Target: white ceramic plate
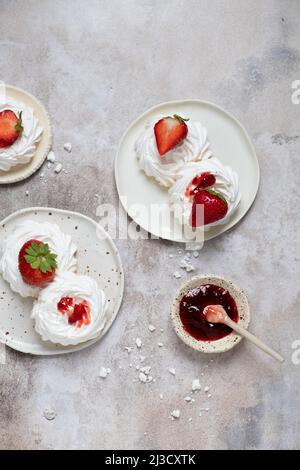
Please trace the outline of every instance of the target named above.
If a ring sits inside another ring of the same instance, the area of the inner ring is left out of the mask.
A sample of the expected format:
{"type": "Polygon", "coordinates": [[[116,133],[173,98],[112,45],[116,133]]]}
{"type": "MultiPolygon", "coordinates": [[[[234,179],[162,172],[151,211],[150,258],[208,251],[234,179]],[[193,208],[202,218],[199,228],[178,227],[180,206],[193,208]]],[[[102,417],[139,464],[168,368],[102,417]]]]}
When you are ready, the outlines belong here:
{"type": "Polygon", "coordinates": [[[233,116],[218,106],[208,102],[199,100],[183,100],[160,104],[147,111],[131,124],[121,139],[115,162],[115,178],[120,199],[125,210],[134,221],[144,229],[155,236],[178,242],[189,242],[190,240],[185,239],[179,222],[175,220],[168,207],[168,192],[157,184],[152,178],[148,178],[139,168],[134,148],[135,142],[149,121],[159,116],[178,114],[193,120],[199,120],[208,130],[208,135],[213,153],[225,164],[230,165],[239,175],[242,199],[238,209],[228,223],[214,227],[206,231],[204,236],[206,240],[213,238],[229,229],[239,222],[250,208],[256,196],[259,184],[259,167],[255,150],[245,129],[233,116]],[[170,222],[163,224],[150,223],[146,212],[138,209],[137,205],[141,204],[149,210],[151,204],[161,205],[161,211],[163,219],[170,222]]]}
{"type": "Polygon", "coordinates": [[[12,348],[22,352],[38,355],[51,355],[71,352],[85,348],[97,341],[106,333],[111,326],[118,312],[123,297],[124,279],[122,264],[117,249],[109,236],[100,225],[91,219],[78,213],[49,208],[29,208],[14,213],[0,223],[0,246],[3,239],[16,225],[24,220],[32,219],[41,222],[47,221],[58,224],[62,231],[71,235],[78,248],[77,259],[78,257],[79,274],[87,274],[96,279],[101,289],[103,289],[109,302],[109,313],[110,319],[100,337],[82,344],[66,347],[42,341],[40,337],[34,330],[34,324],[30,317],[32,306],[32,299],[24,299],[12,291],[0,274],[0,342],[4,343],[12,348]],[[101,236],[97,236],[96,230],[101,236]]]}
{"type": "Polygon", "coordinates": [[[5,91],[7,95],[17,101],[21,102],[30,107],[34,110],[34,113],[38,120],[40,125],[43,129],[42,137],[40,141],[37,145],[35,155],[29,163],[23,165],[19,165],[12,168],[7,172],[0,171],[0,184],[9,184],[18,182],[28,178],[41,167],[50,150],[52,142],[51,126],[47,112],[39,100],[29,93],[19,88],[9,85],[5,85],[5,91]]]}
{"type": "Polygon", "coordinates": [[[238,324],[244,328],[247,329],[250,322],[250,307],[245,293],[231,281],[220,276],[212,275],[197,275],[186,281],[180,288],[174,298],[171,308],[171,318],[174,329],[179,338],[189,346],[203,353],[219,353],[228,351],[238,344],[243,339],[238,333],[233,332],[221,339],[214,341],[201,341],[194,338],[185,330],[181,321],[179,311],[180,303],[182,298],[188,291],[201,285],[212,284],[219,286],[229,291],[236,303],[239,315],[238,324]]]}

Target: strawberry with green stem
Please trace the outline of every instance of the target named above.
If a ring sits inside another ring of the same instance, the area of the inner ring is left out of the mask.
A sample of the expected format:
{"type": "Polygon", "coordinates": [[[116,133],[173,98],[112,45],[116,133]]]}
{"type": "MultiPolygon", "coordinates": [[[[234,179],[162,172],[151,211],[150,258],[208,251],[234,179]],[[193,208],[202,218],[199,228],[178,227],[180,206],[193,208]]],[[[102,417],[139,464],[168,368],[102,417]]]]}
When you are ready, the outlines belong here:
{"type": "Polygon", "coordinates": [[[5,148],[10,146],[17,140],[24,130],[23,126],[22,115],[22,111],[17,115],[11,110],[5,110],[0,113],[0,149],[5,148]]]}
{"type": "Polygon", "coordinates": [[[19,253],[19,270],[24,282],[30,285],[38,287],[43,287],[52,281],[55,276],[57,265],[57,260],[56,262],[57,255],[50,251],[49,245],[38,240],[30,240],[24,244],[19,253]]]}
{"type": "Polygon", "coordinates": [[[217,192],[211,189],[199,189],[196,193],[193,199],[192,209],[190,217],[190,225],[194,228],[204,225],[210,224],[215,222],[224,218],[228,211],[228,206],[227,202],[223,196],[217,192]],[[199,208],[203,206],[203,217],[201,217],[202,213],[199,208]]]}

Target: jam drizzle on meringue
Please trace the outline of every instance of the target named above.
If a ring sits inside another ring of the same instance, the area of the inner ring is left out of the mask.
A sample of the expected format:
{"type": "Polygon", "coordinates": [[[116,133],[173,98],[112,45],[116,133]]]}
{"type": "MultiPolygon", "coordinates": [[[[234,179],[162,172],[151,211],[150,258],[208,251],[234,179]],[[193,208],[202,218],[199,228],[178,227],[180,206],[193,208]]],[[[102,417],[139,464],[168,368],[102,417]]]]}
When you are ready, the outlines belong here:
{"type": "Polygon", "coordinates": [[[78,303],[76,303],[74,298],[70,297],[64,297],[57,303],[57,308],[60,313],[64,315],[67,314],[68,318],[68,323],[72,325],[72,324],[76,324],[76,327],[79,328],[83,325],[87,325],[91,323],[90,307],[87,301],[84,300],[78,303]]]}
{"type": "Polygon", "coordinates": [[[205,172],[198,175],[194,178],[193,179],[186,189],[185,194],[186,196],[191,198],[194,197],[197,192],[201,189],[205,189],[212,186],[216,183],[216,179],[214,175],[210,172],[205,172]]]}

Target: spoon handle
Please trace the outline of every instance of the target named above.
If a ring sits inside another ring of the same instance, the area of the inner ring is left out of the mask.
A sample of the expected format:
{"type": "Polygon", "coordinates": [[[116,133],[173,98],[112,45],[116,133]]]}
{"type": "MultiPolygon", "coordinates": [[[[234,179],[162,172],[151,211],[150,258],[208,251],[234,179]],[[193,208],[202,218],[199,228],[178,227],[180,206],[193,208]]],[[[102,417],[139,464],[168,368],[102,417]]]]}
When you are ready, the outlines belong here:
{"type": "Polygon", "coordinates": [[[249,340],[262,350],[281,363],[284,362],[284,358],[279,354],[268,346],[255,336],[232,320],[228,317],[228,319],[226,319],[226,324],[235,331],[242,336],[248,339],[249,340]]]}

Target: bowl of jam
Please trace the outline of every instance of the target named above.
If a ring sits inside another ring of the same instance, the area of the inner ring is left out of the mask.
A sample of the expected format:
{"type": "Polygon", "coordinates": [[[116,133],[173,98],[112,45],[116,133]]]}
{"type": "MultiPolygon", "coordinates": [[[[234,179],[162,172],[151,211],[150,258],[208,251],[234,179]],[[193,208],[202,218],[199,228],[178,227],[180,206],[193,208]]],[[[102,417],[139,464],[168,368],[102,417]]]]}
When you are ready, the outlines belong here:
{"type": "Polygon", "coordinates": [[[199,351],[206,353],[215,353],[227,351],[233,347],[241,341],[242,337],[236,333],[226,325],[209,323],[206,319],[203,312],[205,307],[209,305],[222,305],[232,320],[239,323],[242,327],[247,328],[250,321],[250,310],[248,301],[244,292],[236,285],[231,281],[220,276],[212,275],[198,275],[193,277],[183,284],[175,296],[171,309],[171,317],[173,326],[177,335],[189,346],[199,351]]]}

